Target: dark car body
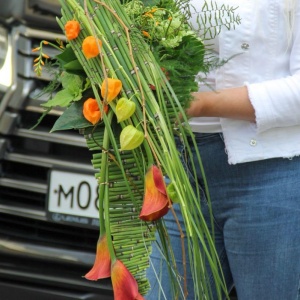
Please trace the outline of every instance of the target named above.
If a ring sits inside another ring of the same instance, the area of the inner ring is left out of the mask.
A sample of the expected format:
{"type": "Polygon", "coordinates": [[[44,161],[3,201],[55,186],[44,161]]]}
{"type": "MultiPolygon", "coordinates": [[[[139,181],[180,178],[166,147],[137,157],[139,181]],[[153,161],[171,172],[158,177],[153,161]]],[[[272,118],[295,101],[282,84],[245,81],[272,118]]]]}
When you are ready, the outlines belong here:
{"type": "MultiPolygon", "coordinates": [[[[62,132],[50,134],[49,132],[60,112],[56,111],[51,112],[35,130],[29,129],[36,123],[42,112],[40,104],[43,98],[37,99],[36,95],[43,90],[51,80],[51,74],[45,70],[40,78],[33,72],[33,61],[36,54],[31,51],[44,39],[55,43],[55,38],[61,38],[61,32],[55,19],[60,13],[58,2],[53,0],[0,0],[0,169],[0,300],[31,299],[47,300],[84,299],[97,299],[106,300],[113,298],[110,279],[92,282],[82,278],[93,265],[98,234],[98,226],[94,219],[93,226],[87,226],[85,222],[86,218],[73,218],[58,214],[50,214],[48,210],[50,174],[54,170],[65,171],[69,174],[79,174],[83,176],[93,176],[94,172],[90,163],[91,155],[86,146],[84,138],[77,132],[62,132]]],[[[45,50],[49,55],[54,54],[53,49],[46,46],[45,50]]]]}

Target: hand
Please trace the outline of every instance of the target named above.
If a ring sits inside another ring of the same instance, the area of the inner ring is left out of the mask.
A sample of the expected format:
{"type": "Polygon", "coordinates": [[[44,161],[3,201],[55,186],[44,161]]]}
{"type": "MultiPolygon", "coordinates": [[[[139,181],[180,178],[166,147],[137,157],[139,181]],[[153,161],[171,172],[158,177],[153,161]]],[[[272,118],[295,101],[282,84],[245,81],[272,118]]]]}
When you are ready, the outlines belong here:
{"type": "Polygon", "coordinates": [[[205,98],[206,100],[205,93],[206,92],[194,92],[196,93],[192,93],[192,99],[190,103],[190,107],[186,109],[186,114],[188,118],[194,117],[198,117],[203,116],[203,112],[205,104],[205,98]]]}

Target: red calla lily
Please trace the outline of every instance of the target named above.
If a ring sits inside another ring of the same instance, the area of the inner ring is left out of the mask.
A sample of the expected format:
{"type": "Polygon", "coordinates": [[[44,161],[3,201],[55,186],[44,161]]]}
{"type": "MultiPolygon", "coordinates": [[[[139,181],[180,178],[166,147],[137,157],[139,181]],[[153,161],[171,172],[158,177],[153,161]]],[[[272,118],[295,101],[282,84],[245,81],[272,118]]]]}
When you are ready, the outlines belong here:
{"type": "Polygon", "coordinates": [[[153,221],[159,219],[167,213],[169,209],[169,201],[167,195],[164,181],[163,176],[161,170],[157,166],[153,165],[148,170],[145,176],[145,190],[144,199],[141,212],[139,218],[145,221],[153,221]]]}
{"type": "Polygon", "coordinates": [[[111,259],[107,243],[107,239],[106,235],[104,235],[98,239],[96,256],[94,264],[92,268],[84,277],[89,280],[96,280],[104,278],[110,277],[111,273],[111,259]]]}
{"type": "Polygon", "coordinates": [[[138,285],[134,277],[133,276],[126,267],[120,260],[117,260],[112,264],[111,269],[111,278],[113,287],[114,295],[114,300],[142,300],[144,299],[142,295],[138,292],[138,285]]]}

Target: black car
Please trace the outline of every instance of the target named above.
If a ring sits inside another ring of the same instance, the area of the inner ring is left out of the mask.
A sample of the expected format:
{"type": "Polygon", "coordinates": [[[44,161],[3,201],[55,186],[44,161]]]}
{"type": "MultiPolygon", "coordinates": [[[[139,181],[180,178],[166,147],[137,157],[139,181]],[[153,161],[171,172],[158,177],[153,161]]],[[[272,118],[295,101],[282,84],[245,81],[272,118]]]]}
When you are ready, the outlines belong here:
{"type": "MultiPolygon", "coordinates": [[[[31,130],[41,115],[42,110],[40,105],[43,97],[37,99],[37,95],[47,86],[53,75],[46,68],[41,77],[37,77],[33,70],[33,60],[37,54],[31,51],[44,39],[55,43],[56,38],[63,38],[56,22],[55,17],[60,15],[60,7],[57,0],[0,0],[1,9],[0,14],[0,298],[4,300],[27,299],[35,300],[96,299],[113,299],[110,279],[92,282],[81,277],[89,271],[93,264],[98,236],[98,223],[95,209],[91,206],[88,212],[87,205],[94,202],[95,187],[91,185],[93,174],[91,155],[86,146],[84,138],[78,132],[48,133],[61,111],[52,111],[35,130],[31,130]],[[91,191],[89,198],[83,196],[86,189],[91,191]]],[[[45,46],[45,51],[49,55],[55,54],[53,48],[45,46]]]]}

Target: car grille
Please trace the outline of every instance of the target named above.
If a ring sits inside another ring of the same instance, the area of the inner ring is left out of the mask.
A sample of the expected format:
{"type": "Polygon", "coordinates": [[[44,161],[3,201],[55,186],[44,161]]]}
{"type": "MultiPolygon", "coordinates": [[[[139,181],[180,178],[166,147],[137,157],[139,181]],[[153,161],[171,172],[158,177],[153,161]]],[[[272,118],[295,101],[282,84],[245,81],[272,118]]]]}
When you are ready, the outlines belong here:
{"type": "MultiPolygon", "coordinates": [[[[58,35],[48,33],[45,38],[45,33],[22,26],[15,29],[12,33],[16,40],[13,48],[17,57],[16,61],[17,71],[14,77],[14,89],[8,99],[6,99],[7,105],[0,122],[0,129],[2,144],[2,156],[0,185],[1,205],[15,215],[25,208],[27,217],[36,218],[46,221],[45,209],[48,184],[49,170],[56,169],[65,169],[76,172],[94,173],[90,162],[91,154],[86,147],[84,138],[77,132],[73,131],[57,133],[48,133],[61,112],[54,111],[43,119],[42,123],[35,129],[31,131],[31,127],[35,125],[43,110],[40,104],[46,99],[36,97],[49,82],[52,77],[45,71],[41,77],[37,77],[32,68],[34,56],[31,50],[38,45],[39,41],[44,38],[53,41],[58,35]]],[[[43,50],[47,53],[53,52],[51,48],[43,50]]]]}
{"type": "MultiPolygon", "coordinates": [[[[111,291],[108,282],[102,285],[82,281],[81,277],[92,265],[94,261],[96,244],[98,237],[98,228],[83,228],[76,226],[54,223],[47,219],[46,209],[49,175],[52,169],[56,169],[85,174],[94,174],[91,163],[92,153],[87,149],[84,138],[77,132],[73,131],[54,133],[48,133],[62,111],[54,110],[45,117],[38,127],[31,130],[41,115],[42,110],[40,104],[48,99],[42,97],[37,99],[37,96],[51,80],[51,74],[45,69],[41,77],[37,77],[33,70],[33,61],[36,54],[31,50],[38,46],[42,38],[54,43],[59,34],[47,32],[20,25],[14,28],[9,37],[11,45],[11,57],[13,70],[11,86],[0,85],[0,255],[0,277],[8,279],[8,273],[14,280],[28,278],[30,272],[40,272],[40,265],[48,263],[47,272],[53,282],[59,281],[64,282],[68,276],[72,277],[68,283],[93,289],[111,291]],[[18,260],[23,262],[24,274],[16,273],[18,260]],[[59,275],[53,275],[59,270],[59,275]]],[[[55,54],[51,48],[44,48],[44,52],[51,56],[55,54]]]]}

